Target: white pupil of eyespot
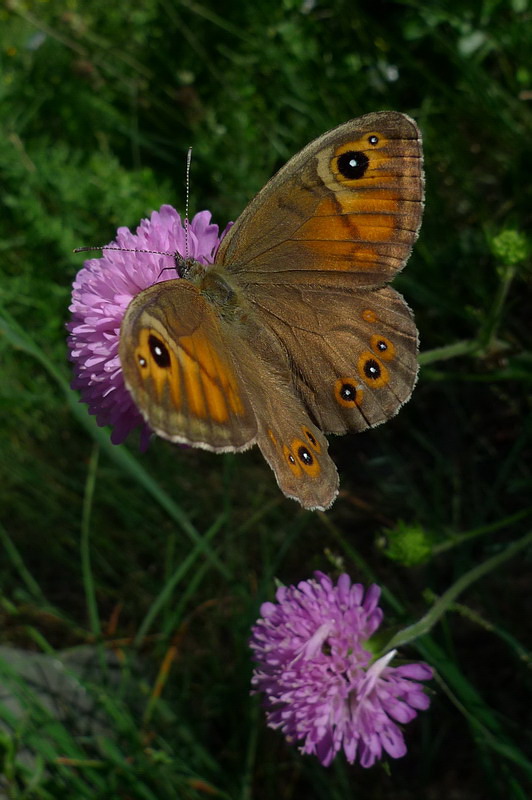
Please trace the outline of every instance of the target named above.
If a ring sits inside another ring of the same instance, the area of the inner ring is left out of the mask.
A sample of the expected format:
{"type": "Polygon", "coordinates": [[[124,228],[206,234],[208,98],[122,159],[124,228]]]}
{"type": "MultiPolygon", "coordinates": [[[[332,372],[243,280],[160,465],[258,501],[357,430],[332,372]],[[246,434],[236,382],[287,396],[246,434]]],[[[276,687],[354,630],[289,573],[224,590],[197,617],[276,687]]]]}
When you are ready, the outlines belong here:
{"type": "Polygon", "coordinates": [[[357,166],[357,162],[356,159],[351,159],[349,163],[351,167],[355,167],[357,166]]]}

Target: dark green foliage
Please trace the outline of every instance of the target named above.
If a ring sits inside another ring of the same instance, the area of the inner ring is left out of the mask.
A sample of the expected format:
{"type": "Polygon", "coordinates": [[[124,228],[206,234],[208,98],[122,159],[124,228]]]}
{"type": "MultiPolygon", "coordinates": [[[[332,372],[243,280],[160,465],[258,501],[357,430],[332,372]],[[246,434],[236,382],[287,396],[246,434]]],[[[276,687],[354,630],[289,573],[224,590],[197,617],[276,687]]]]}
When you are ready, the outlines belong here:
{"type": "Polygon", "coordinates": [[[37,689],[0,659],[0,755],[8,798],[219,798],[373,800],[527,798],[532,784],[530,666],[531,548],[509,549],[531,530],[532,460],[531,228],[532,8],[527,0],[464,2],[305,0],[104,2],[7,0],[0,11],[0,588],[0,644],[68,661],[62,652],[81,645],[93,646],[97,662],[79,676],[99,726],[83,728],[65,690],[61,715],[42,706],[37,689]],[[70,391],[64,329],[72,280],[83,260],[71,248],[110,241],[119,225],[132,226],[164,202],[183,208],[186,147],[193,144],[191,212],[208,208],[221,226],[235,217],[277,167],[315,136],[351,117],[383,108],[404,111],[418,119],[426,142],[427,200],[423,229],[406,272],[395,282],[417,314],[422,346],[420,381],[408,406],[384,428],[332,441],[343,493],[328,515],[305,513],[281,495],[259,453],[222,457],[156,442],[144,456],[132,445],[114,449],[70,391]],[[437,597],[448,598],[445,616],[403,656],[430,661],[440,675],[431,709],[407,727],[408,756],[368,771],[339,762],[326,771],[266,728],[257,700],[249,697],[248,629],[277,579],[288,584],[308,577],[315,568],[382,584],[388,628],[402,628],[437,608],[437,597]],[[457,606],[452,590],[465,575],[469,583],[457,606]],[[118,676],[109,672],[109,651],[119,654],[118,676]],[[18,698],[20,714],[4,704],[6,692],[18,698]]]}

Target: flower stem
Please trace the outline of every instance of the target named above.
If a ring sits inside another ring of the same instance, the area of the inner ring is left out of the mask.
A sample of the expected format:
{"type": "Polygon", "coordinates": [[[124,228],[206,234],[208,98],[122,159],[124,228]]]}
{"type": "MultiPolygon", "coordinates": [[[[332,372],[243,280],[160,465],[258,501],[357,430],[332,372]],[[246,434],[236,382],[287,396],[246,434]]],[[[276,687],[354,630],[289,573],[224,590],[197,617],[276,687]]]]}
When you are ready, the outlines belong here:
{"type": "Polygon", "coordinates": [[[91,566],[90,547],[90,520],[97,474],[99,455],[99,446],[95,443],[92,448],[85,488],[83,503],[81,529],[81,539],[80,543],[82,574],[91,632],[98,639],[101,633],[101,628],[95,592],[94,579],[91,566]]]}
{"type": "Polygon", "coordinates": [[[532,509],[523,509],[510,516],[492,523],[477,528],[472,530],[451,536],[445,541],[434,546],[432,550],[432,555],[435,556],[455,547],[459,546],[466,542],[486,534],[494,532],[522,519],[532,513],[532,509]]]}
{"type": "Polygon", "coordinates": [[[437,600],[427,614],[422,617],[418,622],[401,630],[390,639],[382,650],[383,654],[389,650],[398,648],[429,632],[461,593],[477,580],[484,576],[515,555],[521,550],[532,543],[532,530],[530,532],[507,547],[501,552],[465,573],[437,600]]]}
{"type": "Polygon", "coordinates": [[[418,358],[418,363],[422,366],[464,355],[487,353],[497,347],[496,336],[508,292],[516,273],[516,267],[506,266],[503,271],[503,276],[494,299],[493,305],[488,314],[485,324],[475,339],[456,342],[448,345],[421,353],[418,358]]]}
{"type": "Polygon", "coordinates": [[[438,348],[420,353],[418,359],[420,366],[425,366],[436,362],[450,359],[458,356],[472,354],[478,351],[479,347],[479,343],[475,340],[466,340],[457,342],[438,348]]]}

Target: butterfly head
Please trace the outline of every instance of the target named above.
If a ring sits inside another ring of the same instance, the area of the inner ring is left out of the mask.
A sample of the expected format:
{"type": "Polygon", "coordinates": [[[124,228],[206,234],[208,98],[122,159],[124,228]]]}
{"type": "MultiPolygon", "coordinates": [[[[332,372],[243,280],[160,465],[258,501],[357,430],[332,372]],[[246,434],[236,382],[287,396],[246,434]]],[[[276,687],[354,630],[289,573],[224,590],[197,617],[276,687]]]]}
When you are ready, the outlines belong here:
{"type": "Polygon", "coordinates": [[[185,258],[176,252],[177,253],[172,254],[175,262],[175,267],[178,277],[189,281],[193,283],[199,282],[205,274],[207,270],[207,266],[198,261],[192,257],[187,257],[185,258]]]}
{"type": "Polygon", "coordinates": [[[162,269],[175,269],[179,278],[185,279],[193,283],[199,283],[204,276],[209,267],[192,257],[183,257],[178,251],[172,252],[162,251],[140,248],[129,248],[112,245],[103,245],[101,246],[85,246],[74,249],[74,253],[99,250],[104,251],[113,250],[127,252],[144,253],[167,256],[173,259],[174,263],[173,267],[165,267],[162,269]]]}

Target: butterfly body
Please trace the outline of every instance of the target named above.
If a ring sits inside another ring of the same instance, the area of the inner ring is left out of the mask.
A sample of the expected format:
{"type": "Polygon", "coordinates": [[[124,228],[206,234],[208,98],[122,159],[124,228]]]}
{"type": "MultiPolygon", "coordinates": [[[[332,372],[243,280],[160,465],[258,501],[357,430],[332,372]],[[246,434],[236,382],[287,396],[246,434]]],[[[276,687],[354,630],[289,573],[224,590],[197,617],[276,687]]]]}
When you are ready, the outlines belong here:
{"type": "Polygon", "coordinates": [[[405,264],[417,235],[422,213],[423,187],[420,133],[412,120],[397,112],[382,112],[350,121],[312,142],[282,168],[248,206],[220,244],[214,264],[207,267],[189,259],[177,258],[178,279],[155,284],[137,295],[128,308],[121,327],[120,356],[127,387],[151,428],[165,438],[216,451],[239,451],[257,443],[284,493],[308,508],[328,508],[338,492],[338,474],[328,452],[327,432],[361,431],[393,416],[410,395],[417,376],[417,333],[411,312],[401,296],[386,284],[405,264]]]}

